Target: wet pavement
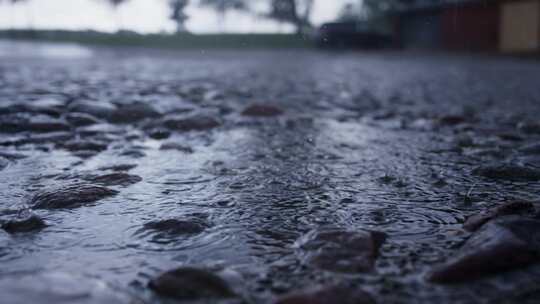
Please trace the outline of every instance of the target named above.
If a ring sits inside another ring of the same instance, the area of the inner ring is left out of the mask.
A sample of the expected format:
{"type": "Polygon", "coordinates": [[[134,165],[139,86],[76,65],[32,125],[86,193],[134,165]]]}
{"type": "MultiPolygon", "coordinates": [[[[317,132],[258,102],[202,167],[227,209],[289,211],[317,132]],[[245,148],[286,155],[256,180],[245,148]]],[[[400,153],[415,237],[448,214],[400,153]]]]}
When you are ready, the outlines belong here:
{"type": "Polygon", "coordinates": [[[41,297],[64,303],[167,303],[171,301],[203,303],[332,303],[357,298],[357,303],[535,303],[540,295],[538,221],[540,166],[540,63],[533,61],[499,58],[397,53],[328,53],[312,51],[215,51],[187,52],[93,49],[77,47],[38,53],[12,52],[0,47],[0,103],[0,291],[21,303],[41,297]],[[475,268],[484,258],[497,266],[475,268]],[[83,283],[71,291],[65,281],[83,283]],[[499,206],[517,201],[524,202],[504,209],[499,206]],[[322,291],[305,291],[318,286],[322,291]]]}

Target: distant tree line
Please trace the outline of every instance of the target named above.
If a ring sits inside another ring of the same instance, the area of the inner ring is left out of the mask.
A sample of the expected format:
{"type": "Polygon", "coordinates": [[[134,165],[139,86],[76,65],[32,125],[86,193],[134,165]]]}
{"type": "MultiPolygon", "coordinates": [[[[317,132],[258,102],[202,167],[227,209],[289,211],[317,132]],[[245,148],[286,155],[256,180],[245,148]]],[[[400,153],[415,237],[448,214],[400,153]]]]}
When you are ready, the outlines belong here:
{"type": "MultiPolygon", "coordinates": [[[[232,11],[240,11],[251,14],[259,18],[274,20],[280,23],[292,25],[298,34],[303,34],[309,31],[312,27],[312,22],[311,17],[315,0],[161,0],[166,2],[170,11],[169,18],[175,22],[177,32],[186,32],[186,21],[190,18],[186,10],[191,5],[196,5],[200,7],[205,7],[213,10],[217,13],[220,24],[223,26],[228,13],[232,11]]],[[[341,19],[346,19],[357,18],[361,20],[375,20],[388,10],[401,5],[406,5],[417,0],[361,0],[347,1],[341,0],[345,2],[343,8],[341,15],[341,19]]],[[[100,1],[109,5],[114,12],[118,29],[122,29],[122,23],[121,16],[118,12],[119,7],[131,0],[91,0],[94,1],[100,1]]],[[[30,0],[0,0],[0,3],[5,2],[15,5],[20,2],[26,2],[30,0]]],[[[338,0],[321,0],[324,1],[340,1],[338,0]]]]}

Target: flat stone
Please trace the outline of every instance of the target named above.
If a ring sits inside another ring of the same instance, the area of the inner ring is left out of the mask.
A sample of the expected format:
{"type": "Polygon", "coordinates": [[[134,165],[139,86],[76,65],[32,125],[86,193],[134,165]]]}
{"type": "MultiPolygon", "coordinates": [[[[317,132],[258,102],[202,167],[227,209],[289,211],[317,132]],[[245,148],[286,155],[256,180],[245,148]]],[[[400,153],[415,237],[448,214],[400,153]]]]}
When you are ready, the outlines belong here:
{"type": "Polygon", "coordinates": [[[85,113],[79,113],[73,112],[75,113],[70,113],[66,114],[65,118],[67,122],[76,127],[80,127],[87,126],[100,123],[101,121],[95,117],[89,114],[85,113]]]}
{"type": "Polygon", "coordinates": [[[1,132],[7,133],[28,132],[38,132],[43,133],[61,131],[65,131],[70,130],[70,126],[66,121],[45,115],[31,115],[31,116],[19,114],[15,114],[13,115],[0,117],[1,132]]]}
{"type": "Polygon", "coordinates": [[[158,118],[162,116],[152,105],[145,103],[133,103],[119,106],[119,108],[114,111],[109,120],[114,123],[130,123],[137,122],[141,120],[146,119],[158,118]]]}
{"type": "Polygon", "coordinates": [[[0,170],[2,170],[8,166],[9,165],[9,161],[5,158],[4,157],[0,157],[0,170]]]}
{"type": "Polygon", "coordinates": [[[314,230],[302,237],[296,242],[295,246],[301,250],[300,256],[304,262],[314,267],[333,272],[354,273],[367,272],[372,270],[380,248],[386,237],[384,233],[363,230],[355,231],[333,228],[314,230]]]}
{"type": "Polygon", "coordinates": [[[527,155],[540,155],[540,143],[535,143],[520,147],[518,151],[520,152],[527,155]]]}
{"type": "Polygon", "coordinates": [[[86,180],[93,183],[102,185],[107,186],[116,186],[118,185],[123,186],[127,186],[138,183],[138,182],[143,181],[141,177],[136,175],[132,175],[125,173],[113,173],[109,174],[103,175],[87,178],[86,180]]]}
{"type": "Polygon", "coordinates": [[[173,236],[184,235],[197,234],[202,232],[211,226],[207,223],[205,219],[198,217],[189,217],[187,218],[173,219],[169,219],[150,222],[144,224],[144,229],[149,230],[153,230],[161,233],[161,236],[173,236]]]}
{"type": "Polygon", "coordinates": [[[160,150],[174,150],[190,154],[194,152],[192,148],[191,147],[182,145],[178,143],[171,142],[169,143],[165,143],[161,145],[160,150]]]}
{"type": "Polygon", "coordinates": [[[74,140],[71,140],[67,142],[63,143],[59,145],[60,147],[69,151],[75,152],[78,151],[90,151],[101,152],[107,149],[107,144],[100,141],[90,140],[85,140],[78,139],[74,140]]]}
{"type": "Polygon", "coordinates": [[[103,167],[98,170],[109,170],[117,172],[122,171],[129,171],[132,169],[136,168],[138,166],[135,164],[122,164],[118,165],[115,165],[103,167]]]}
{"type": "Polygon", "coordinates": [[[540,238],[537,237],[540,230],[540,221],[512,215],[499,218],[488,222],[471,237],[462,247],[456,255],[444,264],[434,268],[427,276],[428,281],[440,283],[452,283],[463,282],[506,271],[520,268],[540,261],[540,238]]]}
{"type": "Polygon", "coordinates": [[[504,204],[472,216],[468,218],[463,225],[464,228],[469,231],[475,231],[487,222],[495,218],[503,216],[516,214],[517,215],[532,214],[535,210],[533,203],[525,201],[517,201],[504,204]]]}
{"type": "Polygon", "coordinates": [[[523,132],[525,133],[532,134],[540,134],[540,122],[526,121],[518,124],[518,129],[523,132]]]}
{"type": "Polygon", "coordinates": [[[220,277],[208,271],[201,269],[186,267],[182,267],[164,273],[149,282],[149,287],[159,295],[180,300],[188,300],[221,299],[235,297],[235,294],[229,286],[227,282],[220,277]]]}
{"type": "Polygon", "coordinates": [[[331,286],[314,289],[286,295],[274,302],[276,304],[353,304],[375,304],[376,302],[370,294],[358,288],[337,285],[335,286],[331,286]]]}
{"type": "Polygon", "coordinates": [[[445,115],[440,117],[438,120],[439,123],[443,125],[455,126],[456,125],[464,123],[467,121],[467,117],[463,116],[464,115],[448,114],[450,115],[445,115]]]}
{"type": "Polygon", "coordinates": [[[491,165],[479,167],[473,170],[473,174],[481,176],[492,179],[508,180],[513,181],[536,181],[540,180],[540,170],[535,168],[527,167],[521,165],[505,164],[500,165],[491,165]]]}
{"type": "Polygon", "coordinates": [[[68,109],[71,112],[75,112],[89,114],[95,117],[102,119],[110,119],[114,113],[116,111],[117,107],[111,103],[105,101],[85,100],[83,101],[76,101],[69,104],[68,109]]]}
{"type": "Polygon", "coordinates": [[[23,216],[12,219],[2,224],[0,227],[9,233],[22,233],[26,232],[37,231],[47,227],[45,221],[38,216],[33,214],[28,214],[23,216]]]}
{"type": "Polygon", "coordinates": [[[284,112],[283,110],[277,107],[272,105],[260,104],[253,104],[246,108],[242,113],[243,116],[262,117],[273,117],[282,115],[284,112]]]}
{"type": "Polygon", "coordinates": [[[7,159],[12,161],[19,160],[27,158],[27,156],[23,154],[6,152],[0,152],[0,157],[3,158],[7,159]]]}
{"type": "Polygon", "coordinates": [[[147,132],[149,137],[153,139],[160,140],[169,138],[171,136],[171,132],[170,131],[163,128],[156,128],[151,130],[150,130],[147,132]]]}
{"type": "Polygon", "coordinates": [[[31,206],[36,209],[50,209],[75,208],[84,205],[93,203],[105,198],[116,195],[119,192],[105,187],[88,184],[75,184],[59,188],[42,191],[34,195],[30,202],[31,206]]]}
{"type": "Polygon", "coordinates": [[[193,131],[203,131],[212,129],[220,126],[220,123],[214,118],[210,116],[199,114],[189,116],[176,116],[168,117],[164,119],[163,124],[166,128],[173,130],[182,132],[193,131]]]}
{"type": "Polygon", "coordinates": [[[2,296],[2,302],[12,304],[47,303],[62,304],[60,303],[81,304],[141,304],[142,302],[125,292],[102,281],[88,277],[56,272],[49,273],[38,273],[23,275],[5,275],[0,278],[0,293],[2,296]]]}

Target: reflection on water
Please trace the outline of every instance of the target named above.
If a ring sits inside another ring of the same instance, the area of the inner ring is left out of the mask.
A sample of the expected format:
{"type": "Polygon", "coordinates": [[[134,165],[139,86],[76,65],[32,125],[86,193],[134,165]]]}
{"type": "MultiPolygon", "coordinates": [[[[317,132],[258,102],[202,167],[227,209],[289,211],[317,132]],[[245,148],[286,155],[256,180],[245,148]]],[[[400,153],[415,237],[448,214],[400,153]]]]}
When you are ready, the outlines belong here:
{"type": "Polygon", "coordinates": [[[2,40],[1,40],[0,41],[0,58],[41,58],[48,59],[81,59],[93,56],[93,52],[88,48],[78,44],[68,43],[58,43],[36,42],[2,40]]]}

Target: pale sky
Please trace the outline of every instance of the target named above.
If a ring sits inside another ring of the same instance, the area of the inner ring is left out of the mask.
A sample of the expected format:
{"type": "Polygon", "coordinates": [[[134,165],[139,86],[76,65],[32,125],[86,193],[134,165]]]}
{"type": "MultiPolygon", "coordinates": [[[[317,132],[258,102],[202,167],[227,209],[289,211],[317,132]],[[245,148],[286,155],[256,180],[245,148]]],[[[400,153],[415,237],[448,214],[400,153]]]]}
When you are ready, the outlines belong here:
{"type": "MultiPolygon", "coordinates": [[[[116,31],[117,27],[114,14],[108,6],[99,0],[32,0],[27,3],[11,6],[4,4],[0,4],[0,28],[27,28],[31,23],[34,28],[47,29],[63,29],[80,30],[91,29],[103,31],[116,31]]],[[[171,31],[175,28],[173,23],[167,19],[169,14],[165,0],[132,0],[120,8],[119,13],[124,28],[145,33],[165,31],[171,31]]],[[[279,26],[274,22],[238,13],[229,13],[225,23],[225,31],[230,32],[272,32],[279,31],[286,32],[292,29],[287,26],[279,26]]],[[[220,28],[216,14],[212,11],[200,8],[192,5],[188,10],[190,18],[186,25],[190,31],[198,33],[219,32],[220,28]]],[[[316,25],[331,20],[336,17],[345,0],[315,0],[315,7],[313,13],[313,20],[316,25]]]]}

